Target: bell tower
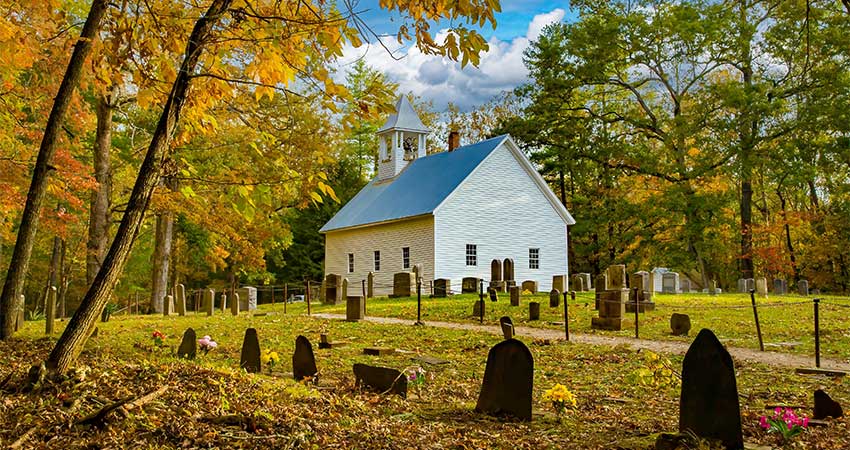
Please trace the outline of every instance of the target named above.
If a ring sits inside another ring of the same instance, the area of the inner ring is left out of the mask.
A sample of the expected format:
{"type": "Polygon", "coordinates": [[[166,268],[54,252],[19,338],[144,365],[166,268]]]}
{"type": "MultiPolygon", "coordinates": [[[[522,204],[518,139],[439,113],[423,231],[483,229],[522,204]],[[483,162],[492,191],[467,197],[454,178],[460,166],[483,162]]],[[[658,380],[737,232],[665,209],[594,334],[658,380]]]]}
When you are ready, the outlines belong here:
{"type": "Polygon", "coordinates": [[[379,181],[392,178],[399,174],[409,163],[417,158],[426,156],[426,138],[430,131],[421,121],[406,96],[402,95],[396,105],[396,112],[388,117],[386,122],[377,132],[379,143],[379,160],[377,177],[379,181]]]}

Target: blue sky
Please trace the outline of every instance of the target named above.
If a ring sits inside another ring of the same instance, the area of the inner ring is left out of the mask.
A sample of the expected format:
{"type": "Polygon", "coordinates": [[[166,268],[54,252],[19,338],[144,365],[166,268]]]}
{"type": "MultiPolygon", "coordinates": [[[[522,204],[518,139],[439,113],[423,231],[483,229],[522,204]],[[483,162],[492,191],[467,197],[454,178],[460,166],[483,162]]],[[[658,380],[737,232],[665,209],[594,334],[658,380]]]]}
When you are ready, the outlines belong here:
{"type": "MultiPolygon", "coordinates": [[[[490,46],[490,50],[483,55],[479,67],[460,68],[460,64],[439,57],[423,54],[415,48],[399,46],[394,37],[400,23],[398,17],[380,9],[377,0],[361,0],[353,6],[355,11],[366,11],[359,15],[376,33],[386,35],[382,40],[386,46],[392,49],[397,60],[373,39],[371,44],[357,48],[346,47],[340,68],[342,72],[356,60],[362,58],[371,66],[383,72],[392,80],[399,83],[402,90],[422,96],[426,100],[433,100],[437,110],[443,110],[450,101],[467,110],[486,102],[501,93],[528,81],[527,71],[522,62],[522,53],[537,36],[546,24],[571,18],[568,1],[516,0],[502,2],[502,11],[496,15],[497,26],[494,30],[489,24],[479,30],[490,46]]],[[[450,27],[452,23],[442,22],[433,26],[432,31],[440,38],[438,31],[450,27]]]]}

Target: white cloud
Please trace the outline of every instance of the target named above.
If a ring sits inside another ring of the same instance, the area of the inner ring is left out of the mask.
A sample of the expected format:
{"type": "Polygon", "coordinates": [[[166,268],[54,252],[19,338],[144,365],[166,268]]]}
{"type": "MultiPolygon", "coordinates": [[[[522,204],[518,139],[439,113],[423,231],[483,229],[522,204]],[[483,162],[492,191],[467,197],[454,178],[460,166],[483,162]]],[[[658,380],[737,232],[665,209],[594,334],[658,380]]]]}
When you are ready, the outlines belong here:
{"type": "MultiPolygon", "coordinates": [[[[364,58],[367,64],[384,73],[392,80],[399,83],[402,92],[411,92],[433,102],[438,109],[443,110],[450,101],[465,110],[488,101],[505,90],[510,90],[528,80],[528,73],[523,63],[523,53],[532,41],[536,40],[546,25],[563,20],[565,13],[564,9],[559,8],[547,13],[535,15],[528,25],[526,34],[509,41],[502,41],[494,37],[489,40],[489,51],[482,53],[479,67],[468,65],[462,69],[460,64],[438,56],[424,54],[416,48],[403,49],[393,37],[383,37],[381,42],[401,59],[397,60],[382,46],[376,42],[356,48],[348,46],[344,50],[339,77],[343,78],[347,69],[358,59],[364,58]]],[[[445,38],[447,31],[443,30],[435,36],[438,42],[445,38]]]]}

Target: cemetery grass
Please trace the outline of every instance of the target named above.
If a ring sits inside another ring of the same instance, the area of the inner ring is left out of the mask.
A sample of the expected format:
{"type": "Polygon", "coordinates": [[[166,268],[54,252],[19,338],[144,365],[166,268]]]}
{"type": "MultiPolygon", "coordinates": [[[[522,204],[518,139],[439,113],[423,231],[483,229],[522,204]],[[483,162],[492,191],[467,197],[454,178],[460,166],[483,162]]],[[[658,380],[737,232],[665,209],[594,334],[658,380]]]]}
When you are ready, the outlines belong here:
{"type": "MultiPolygon", "coordinates": [[[[701,328],[710,328],[726,346],[759,349],[759,344],[749,294],[722,294],[714,297],[704,294],[656,294],[653,298],[657,309],[639,315],[640,337],[644,339],[690,342],[701,328]],[[689,314],[692,326],[690,336],[673,336],[670,331],[670,316],[674,313],[689,314]]],[[[812,297],[784,296],[771,296],[765,299],[757,299],[759,320],[766,350],[814,356],[814,326],[812,297]]],[[[551,323],[563,321],[563,304],[556,308],[550,308],[548,293],[522,296],[519,307],[511,307],[508,294],[500,293],[498,302],[492,302],[486,297],[484,324],[498,324],[499,317],[507,315],[519,326],[555,329],[563,329],[563,325],[551,323]],[[532,300],[540,303],[541,321],[528,321],[528,304],[532,300]]],[[[821,296],[823,303],[819,306],[821,355],[850,363],[850,298],[821,296]],[[828,303],[842,304],[848,307],[833,306],[828,303]]],[[[478,324],[480,319],[472,314],[474,300],[478,300],[478,294],[455,295],[447,298],[427,298],[423,293],[422,304],[422,320],[478,324]]],[[[622,331],[591,330],[591,318],[598,315],[594,308],[594,292],[577,293],[576,301],[570,301],[569,314],[570,332],[625,337],[634,337],[634,313],[626,313],[622,331]]],[[[391,317],[415,320],[417,316],[416,297],[403,298],[376,298],[367,300],[367,316],[391,317]]],[[[313,311],[345,314],[345,308],[344,304],[315,306],[313,311]]]]}
{"type": "MultiPolygon", "coordinates": [[[[290,306],[285,316],[279,304],[266,316],[190,315],[186,317],[114,316],[109,323],[100,323],[97,336],[90,339],[73,376],[62,383],[44,382],[31,392],[15,392],[31,364],[45,359],[56,338],[43,336],[44,321],[28,322],[17,339],[0,343],[0,383],[9,373],[13,376],[0,395],[0,447],[27,435],[23,448],[139,447],[152,448],[207,447],[230,448],[559,448],[631,449],[650,448],[657,432],[676,430],[679,386],[643,384],[633,375],[646,366],[646,352],[637,352],[625,346],[608,347],[559,342],[543,346],[520,336],[535,357],[533,422],[515,423],[473,413],[489,348],[501,340],[495,335],[467,331],[306,318],[303,304],[290,306]],[[427,372],[425,385],[411,389],[407,399],[354,390],[352,368],[354,362],[404,369],[421,365],[427,372]],[[262,348],[279,352],[282,360],[272,374],[246,374],[238,369],[241,341],[247,326],[257,328],[262,348]],[[302,333],[313,342],[323,390],[297,383],[288,376],[295,337],[302,333]],[[139,397],[163,387],[168,387],[141,408],[111,417],[101,429],[73,424],[117,400],[139,397]],[[186,327],[193,327],[199,336],[210,335],[220,346],[192,361],[176,359],[173,354],[186,327]],[[578,405],[559,419],[542,399],[543,392],[559,382],[576,394],[578,405]],[[362,349],[366,346],[392,347],[406,352],[382,357],[363,356],[362,349]],[[331,341],[347,341],[348,345],[328,350],[317,349],[319,333],[328,333],[331,341]],[[420,354],[444,359],[448,364],[430,365],[412,359],[420,354]],[[151,335],[156,329],[166,335],[163,348],[154,346],[151,335]]],[[[850,386],[846,380],[804,376],[757,364],[736,362],[745,440],[763,444],[777,444],[775,435],[765,435],[756,425],[767,404],[806,405],[800,412],[810,416],[813,390],[820,387],[846,406],[850,401],[850,386]]],[[[802,448],[850,448],[850,434],[846,417],[825,428],[814,429],[796,438],[802,448]]],[[[669,356],[672,369],[679,371],[682,357],[669,356]]]]}

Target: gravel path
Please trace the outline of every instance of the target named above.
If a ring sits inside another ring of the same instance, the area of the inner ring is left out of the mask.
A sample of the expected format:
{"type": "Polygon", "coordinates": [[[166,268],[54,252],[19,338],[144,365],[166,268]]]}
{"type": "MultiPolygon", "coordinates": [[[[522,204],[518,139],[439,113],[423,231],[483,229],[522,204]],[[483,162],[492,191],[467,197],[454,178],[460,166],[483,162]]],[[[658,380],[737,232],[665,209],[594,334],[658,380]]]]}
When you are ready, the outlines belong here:
{"type": "MultiPolygon", "coordinates": [[[[685,354],[690,344],[685,342],[651,340],[586,334],[570,333],[570,341],[583,344],[615,346],[624,344],[635,348],[673,354],[685,354]]],[[[814,358],[808,356],[767,351],[761,352],[757,350],[737,347],[726,347],[735,359],[761,363],[773,366],[793,368],[800,367],[814,367],[814,358]]],[[[426,326],[488,333],[498,335],[502,334],[501,328],[496,325],[482,325],[435,321],[427,321],[426,326]]],[[[522,327],[517,327],[515,332],[519,335],[543,339],[562,339],[564,335],[563,331],[558,330],[522,327]]],[[[383,324],[400,325],[412,325],[410,320],[382,317],[367,317],[365,321],[383,324]]],[[[825,368],[850,371],[850,364],[836,360],[821,357],[821,366],[825,368]]],[[[345,314],[332,314],[321,313],[311,315],[316,318],[329,319],[345,319],[345,314]]]]}

